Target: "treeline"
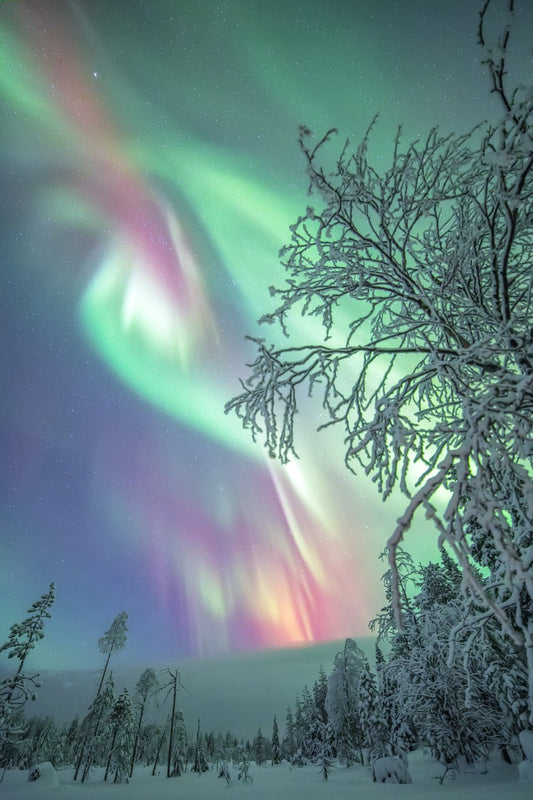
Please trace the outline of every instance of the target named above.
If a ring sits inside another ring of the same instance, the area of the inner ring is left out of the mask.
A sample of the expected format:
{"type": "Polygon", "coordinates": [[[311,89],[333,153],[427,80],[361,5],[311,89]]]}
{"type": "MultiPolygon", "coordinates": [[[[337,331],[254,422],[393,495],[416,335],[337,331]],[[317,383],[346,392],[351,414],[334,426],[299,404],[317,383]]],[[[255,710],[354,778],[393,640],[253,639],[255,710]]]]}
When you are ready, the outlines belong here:
{"type": "Polygon", "coordinates": [[[27,720],[25,714],[27,701],[35,698],[39,685],[39,674],[28,674],[24,669],[28,655],[44,634],[44,625],[56,596],[53,583],[48,590],[29,610],[27,619],[11,626],[9,639],[0,649],[18,662],[15,673],[0,683],[0,769],[28,769],[39,762],[48,761],[56,768],[73,766],[73,780],[86,781],[94,767],[103,769],[103,780],[121,783],[129,781],[137,765],[150,766],[154,775],[159,770],[165,770],[167,777],[179,776],[185,771],[206,772],[211,764],[219,770],[221,777],[229,778],[228,763],[238,767],[238,778],[251,781],[249,773],[250,760],[259,765],[279,751],[279,735],[275,718],[272,742],[259,731],[251,743],[229,733],[202,732],[199,719],[194,733],[188,732],[182,712],[178,709],[178,693],[181,687],[179,670],[170,668],[157,673],[153,668],[144,669],[133,689],[117,691],[110,664],[113,654],[125,646],[127,635],[127,613],[121,612],[98,642],[99,649],[106,657],[95,695],[85,715],[61,726],[50,716],[36,716],[27,720]]]}
{"type": "MultiPolygon", "coordinates": [[[[171,734],[171,719],[142,721],[143,696],[138,687],[154,670],[146,670],[141,676],[134,690],[129,693],[126,688],[116,695],[112,674],[108,679],[98,702],[93,704],[85,718],[58,725],[51,716],[37,716],[26,720],[21,710],[14,720],[19,734],[2,747],[1,764],[4,769],[29,769],[39,762],[50,761],[56,769],[75,767],[83,754],[77,780],[86,781],[96,768],[107,782],[128,782],[137,766],[150,767],[153,775],[162,772],[170,777],[179,776],[188,771],[202,773],[212,769],[223,770],[232,765],[245,777],[252,762],[259,765],[270,760],[272,751],[272,741],[259,731],[252,741],[246,741],[230,733],[208,732],[188,730],[181,711],[175,711],[173,734],[171,734]],[[90,743],[90,753],[87,745],[87,736],[94,735],[95,721],[100,716],[100,728],[90,743]]],[[[158,690],[154,685],[154,692],[144,710],[148,717],[159,715],[158,690]]]]}
{"type": "Polygon", "coordinates": [[[420,745],[429,749],[433,758],[450,771],[484,761],[496,747],[507,761],[518,762],[523,758],[518,737],[520,731],[528,728],[527,669],[523,651],[504,635],[496,621],[488,618],[484,625],[465,629],[461,623],[474,611],[461,590],[462,576],[458,566],[443,549],[439,563],[418,566],[405,551],[398,558],[403,611],[402,626],[399,630],[391,599],[390,571],[383,576],[388,604],[369,625],[377,635],[374,670],[362,651],[352,639],[347,639],[342,651],[336,655],[332,672],[327,676],[323,669],[311,689],[305,686],[287,712],[286,731],[281,750],[282,756],[295,764],[320,763],[325,771],[335,758],[343,764],[372,764],[379,758],[390,756],[401,757],[420,745]]]}
{"type": "Polygon", "coordinates": [[[19,663],[14,675],[0,683],[0,767],[25,768],[45,759],[56,767],[73,766],[73,779],[85,782],[93,767],[102,768],[104,781],[127,782],[137,765],[150,766],[153,774],[164,769],[168,777],[179,776],[185,771],[206,772],[211,766],[229,780],[228,764],[236,765],[240,779],[249,780],[249,764],[280,763],[283,759],[299,767],[310,762],[319,765],[325,779],[334,763],[372,765],[384,757],[405,760],[409,751],[423,745],[447,772],[484,761],[497,748],[508,762],[519,762],[522,758],[518,734],[528,728],[528,673],[523,651],[504,635],[495,618],[486,616],[482,624],[466,628],[463,622],[477,613],[462,591],[462,573],[453,559],[443,549],[438,563],[416,564],[405,551],[398,556],[402,612],[401,628],[393,608],[390,570],[384,576],[387,604],[369,626],[378,636],[373,666],[353,639],[347,638],[328,675],[322,667],[311,689],[304,687],[287,713],[282,736],[275,715],[270,739],[259,729],[253,742],[245,742],[230,733],[202,732],[199,720],[192,731],[179,709],[180,671],[144,669],[134,687],[117,690],[110,667],[113,654],[126,644],[127,613],[120,613],[98,643],[106,659],[95,694],[85,716],[60,727],[49,717],[24,718],[25,702],[35,695],[39,676],[24,673],[27,655],[43,635],[43,627],[54,597],[53,586],[29,611],[28,620],[12,626],[9,640],[0,648],[19,663]]]}

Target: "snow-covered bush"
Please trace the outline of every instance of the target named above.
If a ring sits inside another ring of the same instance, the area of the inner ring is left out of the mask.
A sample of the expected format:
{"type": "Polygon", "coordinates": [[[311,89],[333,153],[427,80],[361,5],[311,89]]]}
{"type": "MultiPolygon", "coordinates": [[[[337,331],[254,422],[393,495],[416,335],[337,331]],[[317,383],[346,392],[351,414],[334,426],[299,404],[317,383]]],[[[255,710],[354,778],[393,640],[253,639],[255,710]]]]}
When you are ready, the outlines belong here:
{"type": "Polygon", "coordinates": [[[372,774],[373,782],[382,783],[407,784],[412,782],[408,770],[406,761],[399,757],[386,756],[376,759],[372,765],[372,774]]]}
{"type": "Polygon", "coordinates": [[[38,782],[40,787],[53,788],[57,788],[59,784],[57,773],[53,765],[47,761],[38,764],[32,767],[29,772],[28,779],[29,782],[38,782]]]}

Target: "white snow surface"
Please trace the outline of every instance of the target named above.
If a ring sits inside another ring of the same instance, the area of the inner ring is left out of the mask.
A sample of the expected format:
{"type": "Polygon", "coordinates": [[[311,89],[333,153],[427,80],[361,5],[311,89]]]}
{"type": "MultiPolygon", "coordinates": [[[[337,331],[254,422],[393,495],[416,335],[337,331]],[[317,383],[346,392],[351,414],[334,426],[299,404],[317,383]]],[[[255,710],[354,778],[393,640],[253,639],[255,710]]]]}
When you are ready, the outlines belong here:
{"type": "Polygon", "coordinates": [[[490,760],[486,774],[462,774],[453,779],[447,777],[441,786],[438,779],[443,773],[443,767],[430,761],[428,756],[420,751],[409,755],[409,770],[413,783],[405,785],[372,783],[371,768],[356,766],[348,768],[338,766],[332,770],[329,780],[324,781],[317,765],[298,768],[287,765],[251,767],[253,783],[243,784],[237,780],[237,769],[230,767],[232,782],[228,786],[214,769],[202,775],[187,773],[181,777],[166,779],[163,768],[156,777],[152,777],[150,768],[136,770],[130,784],[117,785],[102,782],[102,770],[94,770],[90,781],[82,785],[72,781],[72,768],[59,771],[59,788],[48,788],[27,781],[28,772],[8,771],[0,787],[0,799],[5,800],[38,800],[46,798],[76,800],[172,800],[179,797],[195,800],[272,800],[276,798],[288,800],[299,798],[303,800],[353,800],[358,797],[367,800],[434,800],[477,800],[481,797],[485,800],[531,800],[531,785],[519,781],[518,768],[499,759],[490,760]]]}
{"type": "Polygon", "coordinates": [[[520,744],[524,753],[526,759],[533,763],[533,730],[522,730],[519,735],[520,744]]]}

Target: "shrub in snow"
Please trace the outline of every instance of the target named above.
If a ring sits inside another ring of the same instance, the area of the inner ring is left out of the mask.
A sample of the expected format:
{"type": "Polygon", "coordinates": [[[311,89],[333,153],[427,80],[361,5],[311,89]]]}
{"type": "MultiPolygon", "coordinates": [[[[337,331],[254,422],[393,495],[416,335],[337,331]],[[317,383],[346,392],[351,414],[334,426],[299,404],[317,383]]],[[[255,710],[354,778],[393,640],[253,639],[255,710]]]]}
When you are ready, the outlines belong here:
{"type": "Polygon", "coordinates": [[[53,765],[48,761],[37,764],[31,768],[28,778],[28,782],[36,782],[38,781],[41,786],[49,788],[57,788],[59,784],[57,773],[53,765]]]}
{"type": "Polygon", "coordinates": [[[372,766],[372,776],[374,782],[383,783],[407,784],[412,782],[405,761],[398,757],[388,756],[376,759],[372,766]]]}
{"type": "Polygon", "coordinates": [[[228,766],[226,762],[222,762],[219,769],[218,776],[220,778],[224,778],[229,786],[231,782],[231,775],[228,766]]]}

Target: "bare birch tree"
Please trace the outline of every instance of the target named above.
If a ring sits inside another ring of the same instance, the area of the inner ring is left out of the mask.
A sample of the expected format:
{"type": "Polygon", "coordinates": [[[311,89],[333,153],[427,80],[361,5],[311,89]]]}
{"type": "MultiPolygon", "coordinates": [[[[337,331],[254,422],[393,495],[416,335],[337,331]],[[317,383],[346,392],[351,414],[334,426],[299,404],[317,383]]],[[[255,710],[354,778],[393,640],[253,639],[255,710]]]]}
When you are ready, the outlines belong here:
{"type": "Polygon", "coordinates": [[[507,68],[515,0],[505,0],[506,21],[495,41],[488,38],[489,15],[498,13],[497,0],[484,0],[480,13],[478,37],[492,92],[498,97],[502,117],[496,124],[479,126],[466,135],[444,135],[434,128],[425,139],[404,146],[400,130],[395,138],[390,168],[379,171],[370,163],[368,144],[372,126],[354,152],[345,144],[333,170],[327,170],[324,147],[336,133],[332,129],[316,143],[310,131],[302,127],[299,142],[306,161],[311,193],[320,199],[291,228],[292,240],[280,253],[289,275],[286,287],[270,290],[282,302],[261,321],[280,324],[285,333],[288,318],[297,311],[320,319],[326,332],[322,341],[282,348],[254,338],[258,352],[241,394],[227,403],[226,412],[235,411],[254,437],[263,437],[269,454],[285,463],[295,452],[295,419],[303,390],[320,395],[326,419],[322,426],[344,425],[348,469],[362,468],[375,482],[384,500],[398,487],[409,499],[388,544],[397,617],[402,624],[396,555],[417,511],[434,522],[440,544],[449,546],[462,568],[464,590],[471,603],[467,621],[472,631],[494,616],[508,636],[528,654],[530,723],[533,727],[533,230],[533,86],[511,85],[507,68]],[[489,567],[490,578],[480,578],[479,565],[489,567]],[[351,320],[341,331],[347,308],[351,320]]]}

